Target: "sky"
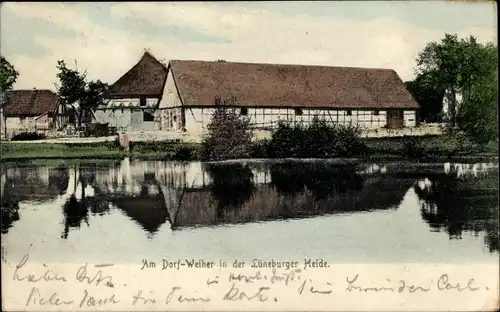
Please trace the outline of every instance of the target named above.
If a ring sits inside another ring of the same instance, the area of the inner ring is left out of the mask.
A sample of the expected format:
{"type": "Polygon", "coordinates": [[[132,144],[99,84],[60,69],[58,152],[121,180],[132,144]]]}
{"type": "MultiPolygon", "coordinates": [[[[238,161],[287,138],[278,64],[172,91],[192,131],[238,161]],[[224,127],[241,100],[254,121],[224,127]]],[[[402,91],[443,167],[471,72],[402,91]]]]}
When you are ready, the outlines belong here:
{"type": "Polygon", "coordinates": [[[277,2],[189,2],[51,3],[3,2],[0,11],[0,51],[20,74],[14,89],[38,88],[55,90],[57,80],[57,60],[64,60],[70,67],[87,71],[89,81],[99,79],[111,84],[138,62],[146,49],[163,62],[173,59],[213,61],[219,59],[238,62],[247,62],[390,68],[396,70],[403,80],[414,79],[415,59],[428,42],[440,40],[447,33],[456,33],[462,37],[474,35],[482,42],[497,42],[497,13],[494,1],[475,2],[423,1],[371,1],[277,2]]]}

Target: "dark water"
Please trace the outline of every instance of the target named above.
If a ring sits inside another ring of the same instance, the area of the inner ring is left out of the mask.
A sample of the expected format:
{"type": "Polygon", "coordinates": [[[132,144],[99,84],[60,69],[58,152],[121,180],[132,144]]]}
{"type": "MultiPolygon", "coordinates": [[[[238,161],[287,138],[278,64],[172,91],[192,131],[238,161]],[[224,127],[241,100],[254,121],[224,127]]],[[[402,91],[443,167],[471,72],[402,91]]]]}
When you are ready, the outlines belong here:
{"type": "Polygon", "coordinates": [[[417,262],[446,262],[450,263],[497,262],[499,257],[498,186],[498,165],[491,163],[462,164],[446,163],[413,164],[409,163],[386,163],[351,165],[336,165],[326,162],[239,162],[219,164],[124,160],[120,161],[76,162],[49,162],[36,165],[3,164],[1,180],[2,202],[2,245],[9,258],[20,258],[28,252],[33,259],[44,261],[104,261],[140,263],[141,259],[199,257],[209,260],[230,259],[253,259],[299,260],[303,257],[320,257],[332,262],[344,263],[417,262]]]}

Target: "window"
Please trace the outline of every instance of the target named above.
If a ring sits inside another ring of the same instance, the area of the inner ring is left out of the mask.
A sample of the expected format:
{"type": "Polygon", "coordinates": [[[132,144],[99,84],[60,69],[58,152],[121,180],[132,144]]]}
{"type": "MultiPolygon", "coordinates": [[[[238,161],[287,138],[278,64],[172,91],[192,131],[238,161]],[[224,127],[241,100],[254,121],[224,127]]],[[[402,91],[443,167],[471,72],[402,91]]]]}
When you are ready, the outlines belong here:
{"type": "Polygon", "coordinates": [[[303,116],[303,112],[302,109],[295,109],[295,115],[301,116],[302,114],[303,116]]]}
{"type": "Polygon", "coordinates": [[[379,114],[379,110],[375,110],[374,112],[373,110],[373,115],[378,116],[379,114]]]}
{"type": "Polygon", "coordinates": [[[144,111],[143,114],[143,121],[146,122],[150,122],[154,121],[154,115],[151,113],[144,111]]]}
{"type": "Polygon", "coordinates": [[[146,98],[145,96],[141,96],[140,99],[140,105],[141,107],[146,106],[147,100],[146,102],[146,98]]]}
{"type": "Polygon", "coordinates": [[[347,110],[347,114],[346,112],[347,116],[351,116],[352,114],[352,110],[347,110]]]}
{"type": "Polygon", "coordinates": [[[240,111],[240,115],[245,116],[248,114],[248,109],[246,108],[241,108],[240,111]]]}

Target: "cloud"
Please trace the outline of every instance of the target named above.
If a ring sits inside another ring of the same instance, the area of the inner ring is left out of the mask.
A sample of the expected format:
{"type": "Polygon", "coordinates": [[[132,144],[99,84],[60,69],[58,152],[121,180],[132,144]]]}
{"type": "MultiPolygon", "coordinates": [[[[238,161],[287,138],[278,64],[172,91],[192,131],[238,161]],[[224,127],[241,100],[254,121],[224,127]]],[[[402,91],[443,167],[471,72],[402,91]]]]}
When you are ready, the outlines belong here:
{"type": "MultiPolygon", "coordinates": [[[[71,65],[76,58],[79,68],[87,68],[89,79],[99,79],[112,83],[139,60],[144,48],[149,48],[159,59],[192,59],[209,60],[224,59],[228,61],[357,66],[394,68],[404,80],[413,78],[416,54],[430,41],[438,40],[444,36],[443,31],[424,28],[390,17],[381,17],[363,21],[339,17],[313,16],[305,14],[284,15],[278,11],[250,6],[225,6],[218,3],[145,3],[114,3],[109,10],[110,18],[121,20],[147,21],[151,28],[151,36],[144,30],[138,33],[106,26],[106,19],[95,24],[80,6],[68,4],[43,4],[9,3],[9,9],[18,17],[26,19],[43,19],[75,32],[76,36],[64,36],[48,33],[33,38],[47,53],[38,57],[21,54],[6,55],[19,71],[20,75],[16,88],[52,88],[56,79],[56,61],[62,59],[71,65]],[[207,36],[227,39],[226,43],[185,40],[171,33],[158,34],[156,27],[173,26],[192,30],[207,36]]],[[[476,35],[482,41],[496,40],[496,29],[476,27],[456,29],[460,36],[476,35]]],[[[6,25],[7,29],[15,25],[6,25]]]]}

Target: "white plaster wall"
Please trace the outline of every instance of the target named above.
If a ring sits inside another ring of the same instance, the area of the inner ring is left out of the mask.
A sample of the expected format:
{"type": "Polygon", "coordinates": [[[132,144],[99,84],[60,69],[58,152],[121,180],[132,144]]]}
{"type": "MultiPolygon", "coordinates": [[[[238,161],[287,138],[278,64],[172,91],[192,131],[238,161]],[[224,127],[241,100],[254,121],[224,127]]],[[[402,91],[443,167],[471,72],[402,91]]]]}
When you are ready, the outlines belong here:
{"type": "Polygon", "coordinates": [[[35,118],[33,117],[19,118],[21,117],[7,117],[5,123],[8,132],[9,130],[30,131],[35,131],[36,127],[36,125],[35,118]]]}
{"type": "Polygon", "coordinates": [[[202,134],[204,128],[209,122],[209,118],[211,117],[207,116],[208,115],[203,116],[203,109],[199,108],[186,108],[185,111],[185,124],[186,132],[198,135],[202,134]],[[205,117],[205,123],[203,123],[203,117],[205,117]]]}
{"type": "Polygon", "coordinates": [[[159,105],[159,108],[167,108],[178,107],[182,106],[180,98],[176,88],[172,73],[171,68],[167,74],[167,79],[165,84],[163,93],[162,98],[159,105]]]}
{"type": "Polygon", "coordinates": [[[154,110],[155,120],[151,122],[143,121],[143,110],[133,110],[129,108],[117,108],[115,109],[100,109],[96,110],[95,114],[95,118],[97,122],[102,123],[107,123],[111,127],[116,127],[118,132],[135,131],[151,131],[160,130],[160,113],[158,110],[154,110]]]}
{"type": "Polygon", "coordinates": [[[405,110],[404,113],[404,126],[407,127],[415,127],[416,125],[416,111],[414,110],[405,110]]]}
{"type": "Polygon", "coordinates": [[[116,127],[118,131],[126,131],[130,130],[131,122],[131,117],[132,113],[130,108],[118,108],[114,109],[100,109],[96,110],[95,114],[96,121],[102,123],[107,123],[111,127],[116,127]]]}

